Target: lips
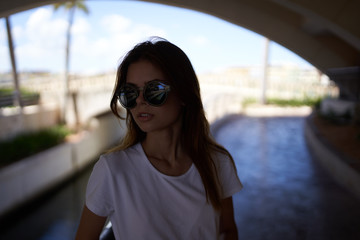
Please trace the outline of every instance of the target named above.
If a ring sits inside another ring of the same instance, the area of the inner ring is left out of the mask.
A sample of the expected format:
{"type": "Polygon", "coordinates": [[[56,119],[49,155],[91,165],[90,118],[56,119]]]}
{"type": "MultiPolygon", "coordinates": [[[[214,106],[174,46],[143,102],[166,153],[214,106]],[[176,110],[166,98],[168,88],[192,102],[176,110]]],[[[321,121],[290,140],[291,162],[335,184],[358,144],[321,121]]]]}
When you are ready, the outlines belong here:
{"type": "Polygon", "coordinates": [[[137,113],[137,118],[141,121],[147,121],[151,120],[151,119],[153,116],[153,114],[147,113],[139,113],[138,115],[137,113]]]}

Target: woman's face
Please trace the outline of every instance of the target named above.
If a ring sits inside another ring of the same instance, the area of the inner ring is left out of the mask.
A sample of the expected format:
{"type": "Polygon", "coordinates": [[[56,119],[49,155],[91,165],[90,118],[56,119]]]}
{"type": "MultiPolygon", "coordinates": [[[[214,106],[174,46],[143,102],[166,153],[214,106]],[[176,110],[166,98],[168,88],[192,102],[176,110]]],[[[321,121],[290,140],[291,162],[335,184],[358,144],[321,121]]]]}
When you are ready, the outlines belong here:
{"type": "MultiPolygon", "coordinates": [[[[177,128],[181,127],[181,120],[182,106],[181,102],[174,91],[170,91],[164,104],[157,107],[149,105],[145,100],[141,90],[136,102],[136,106],[129,110],[134,120],[141,130],[147,133],[170,130],[172,128],[177,128]]],[[[153,80],[159,80],[164,83],[169,84],[169,81],[158,67],[147,60],[139,60],[129,66],[127,74],[126,82],[135,85],[140,88],[144,87],[145,84],[153,80]]]]}

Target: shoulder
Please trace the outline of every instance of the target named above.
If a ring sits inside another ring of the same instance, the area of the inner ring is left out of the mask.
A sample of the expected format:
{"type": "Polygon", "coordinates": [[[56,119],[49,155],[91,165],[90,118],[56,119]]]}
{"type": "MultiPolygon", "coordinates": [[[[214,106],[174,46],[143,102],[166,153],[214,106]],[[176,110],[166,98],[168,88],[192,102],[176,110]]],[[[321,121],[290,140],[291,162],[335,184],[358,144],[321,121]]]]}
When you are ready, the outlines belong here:
{"type": "Polygon", "coordinates": [[[124,161],[130,158],[133,158],[140,157],[142,153],[141,150],[139,143],[128,148],[123,150],[119,150],[107,153],[104,154],[100,156],[100,159],[109,163],[120,160],[124,161]]]}
{"type": "Polygon", "coordinates": [[[223,168],[225,166],[230,166],[234,168],[235,168],[235,164],[234,161],[231,156],[230,153],[220,152],[215,152],[213,155],[213,159],[216,167],[219,168],[223,168]]]}
{"type": "Polygon", "coordinates": [[[221,152],[217,152],[213,157],[215,165],[216,166],[219,179],[221,188],[222,188],[222,194],[223,198],[225,198],[231,196],[242,189],[242,184],[238,176],[236,167],[234,161],[231,156],[232,155],[221,152]]]}
{"type": "Polygon", "coordinates": [[[136,144],[126,149],[112,152],[111,152],[101,155],[98,161],[95,166],[96,167],[106,168],[109,171],[123,169],[127,166],[136,163],[138,159],[142,157],[141,149],[139,148],[139,144],[136,144]]]}
{"type": "Polygon", "coordinates": [[[235,163],[231,155],[224,152],[217,152],[213,154],[213,160],[218,173],[220,178],[221,179],[229,177],[231,175],[237,175],[237,171],[235,163]]]}

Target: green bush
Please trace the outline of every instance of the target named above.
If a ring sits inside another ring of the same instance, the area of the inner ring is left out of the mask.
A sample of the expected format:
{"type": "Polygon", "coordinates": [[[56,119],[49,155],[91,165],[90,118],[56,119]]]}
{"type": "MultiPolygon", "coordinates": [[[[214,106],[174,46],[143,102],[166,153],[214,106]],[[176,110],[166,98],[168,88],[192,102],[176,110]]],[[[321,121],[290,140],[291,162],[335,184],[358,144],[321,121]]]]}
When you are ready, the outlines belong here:
{"type": "MultiPolygon", "coordinates": [[[[21,96],[23,97],[27,97],[36,96],[40,94],[38,92],[34,92],[30,90],[23,88],[21,88],[20,91],[21,96]]],[[[12,88],[0,88],[0,96],[5,96],[12,95],[14,91],[14,89],[12,88]]]]}
{"type": "Polygon", "coordinates": [[[250,98],[251,97],[247,98],[244,98],[242,102],[242,107],[245,108],[250,105],[257,103],[257,100],[254,98],[250,98]]]}
{"type": "Polygon", "coordinates": [[[290,106],[294,107],[307,106],[313,106],[317,107],[320,103],[322,98],[306,98],[308,97],[301,99],[283,99],[271,98],[267,99],[268,104],[271,104],[281,106],[290,106]]]}
{"type": "Polygon", "coordinates": [[[13,89],[9,88],[0,88],[0,96],[12,95],[13,93],[13,89]]]}
{"type": "MultiPolygon", "coordinates": [[[[22,102],[24,106],[38,104],[40,98],[40,94],[38,92],[34,92],[23,88],[20,89],[20,94],[22,102]]],[[[14,89],[12,88],[0,88],[0,107],[13,107],[13,99],[14,89]]]]}
{"type": "Polygon", "coordinates": [[[30,156],[37,153],[52,147],[60,143],[64,142],[66,136],[70,134],[70,130],[63,126],[56,126],[51,128],[45,129],[37,132],[20,135],[11,140],[5,141],[0,142],[0,154],[1,158],[0,163],[0,167],[2,167],[26,157],[30,156]]]}
{"type": "MultiPolygon", "coordinates": [[[[269,98],[266,100],[268,104],[275,105],[283,107],[288,107],[286,106],[294,107],[307,106],[311,106],[316,108],[319,106],[322,99],[321,97],[314,98],[306,97],[302,98],[304,99],[289,99],[273,98],[269,98]]],[[[252,104],[254,104],[258,102],[259,101],[254,98],[245,98],[242,103],[244,108],[252,104]]]]}

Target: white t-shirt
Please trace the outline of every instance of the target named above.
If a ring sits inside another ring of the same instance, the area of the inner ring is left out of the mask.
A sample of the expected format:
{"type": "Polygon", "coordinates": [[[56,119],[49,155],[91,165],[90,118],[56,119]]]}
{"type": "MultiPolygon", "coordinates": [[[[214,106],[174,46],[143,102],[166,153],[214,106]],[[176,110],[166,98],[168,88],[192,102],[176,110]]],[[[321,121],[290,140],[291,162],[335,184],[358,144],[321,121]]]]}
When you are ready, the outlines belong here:
{"type": "MultiPolygon", "coordinates": [[[[170,176],[162,174],[153,166],[147,158],[140,143],[128,149],[103,155],[102,155],[94,168],[88,183],[86,195],[86,207],[98,216],[109,216],[116,239],[134,240],[147,239],[194,239],[198,240],[203,239],[219,239],[219,215],[206,200],[205,190],[199,172],[193,163],[187,172],[180,176],[170,176]]],[[[242,185],[229,159],[224,157],[218,160],[219,174],[224,199],[241,190],[242,185]]]]}

